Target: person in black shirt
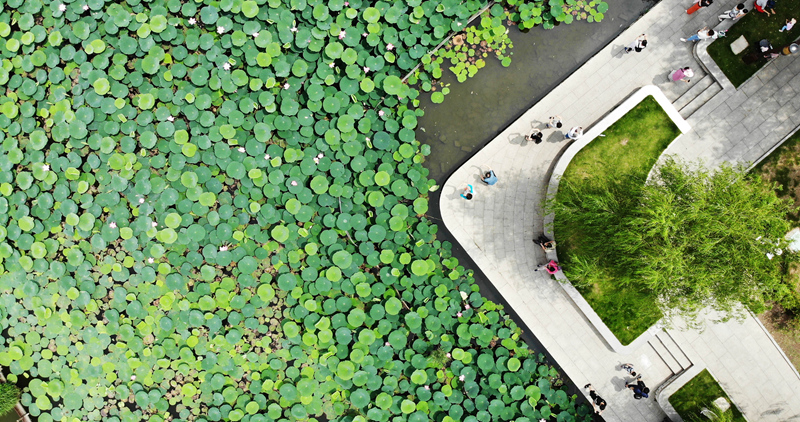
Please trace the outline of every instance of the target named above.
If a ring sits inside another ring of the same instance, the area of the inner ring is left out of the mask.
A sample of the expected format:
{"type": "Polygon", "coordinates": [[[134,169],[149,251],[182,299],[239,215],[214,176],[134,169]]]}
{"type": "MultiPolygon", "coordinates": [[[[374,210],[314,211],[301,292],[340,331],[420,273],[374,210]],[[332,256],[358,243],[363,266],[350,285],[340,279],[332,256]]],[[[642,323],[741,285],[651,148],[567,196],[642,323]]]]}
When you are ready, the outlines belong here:
{"type": "Polygon", "coordinates": [[[599,415],[603,412],[607,405],[605,400],[596,393],[596,391],[591,384],[587,384],[585,387],[589,392],[590,397],[592,400],[592,405],[596,414],[599,415]]]}

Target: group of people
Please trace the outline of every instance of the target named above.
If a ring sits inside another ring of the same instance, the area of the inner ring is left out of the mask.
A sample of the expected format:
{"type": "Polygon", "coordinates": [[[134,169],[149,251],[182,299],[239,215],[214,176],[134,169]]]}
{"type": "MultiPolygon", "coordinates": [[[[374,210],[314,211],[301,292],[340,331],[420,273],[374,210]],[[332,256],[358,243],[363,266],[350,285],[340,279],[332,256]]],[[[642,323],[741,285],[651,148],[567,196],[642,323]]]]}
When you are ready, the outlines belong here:
{"type": "MultiPolygon", "coordinates": [[[[495,173],[492,169],[486,169],[488,170],[482,173],[481,181],[485,184],[489,186],[493,185],[497,183],[498,179],[495,173]]],[[[462,191],[460,196],[465,199],[470,201],[474,196],[474,188],[471,184],[467,184],[462,191]]]]}
{"type": "MultiPolygon", "coordinates": [[[[548,121],[545,125],[545,129],[559,129],[563,127],[563,120],[560,115],[550,116],[548,121]]],[[[543,139],[543,132],[537,128],[533,128],[529,134],[525,136],[525,140],[537,144],[541,143],[543,139]]],[[[577,140],[579,138],[583,135],[583,128],[579,126],[574,126],[564,136],[565,139],[577,140]]]]}
{"type": "MultiPolygon", "coordinates": [[[[716,31],[705,27],[689,37],[680,39],[685,42],[692,41],[713,40],[719,37],[725,36],[725,30],[720,30],[716,31]]],[[[742,17],[748,13],[744,3],[739,3],[732,9],[726,11],[718,16],[718,21],[721,22],[727,19],[736,20],[742,17]]],[[[774,49],[769,40],[763,39],[758,44],[758,51],[763,58],[770,59],[777,57],[780,53],[774,49]]],[[[756,11],[770,15],[775,15],[776,0],[755,0],[754,7],[756,11]]],[[[694,4],[686,11],[689,15],[702,8],[710,6],[714,0],[694,0],[694,4]]],[[[790,31],[796,23],[796,18],[791,18],[786,20],[784,25],[778,32],[790,31]]],[[[692,76],[685,77],[685,67],[682,72],[677,72],[671,75],[672,81],[684,80],[689,83],[688,78],[692,76]]]]}
{"type": "MultiPolygon", "coordinates": [[[[642,379],[642,375],[637,373],[634,368],[633,364],[628,363],[620,364],[620,369],[626,370],[633,379],[625,382],[625,387],[633,391],[635,399],[639,400],[643,398],[649,398],[650,389],[647,387],[642,379]]],[[[591,384],[587,384],[583,387],[588,391],[595,413],[599,415],[604,411],[607,406],[606,402],[597,392],[591,384]]]]}

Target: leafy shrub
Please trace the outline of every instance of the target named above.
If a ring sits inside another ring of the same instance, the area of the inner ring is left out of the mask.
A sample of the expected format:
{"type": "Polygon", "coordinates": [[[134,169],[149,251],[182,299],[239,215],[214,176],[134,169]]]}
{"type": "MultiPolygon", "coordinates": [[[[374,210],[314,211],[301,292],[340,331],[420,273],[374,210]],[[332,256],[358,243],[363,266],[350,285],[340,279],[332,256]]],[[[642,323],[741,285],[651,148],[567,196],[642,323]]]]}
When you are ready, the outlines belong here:
{"type": "Polygon", "coordinates": [[[111,421],[263,421],[283,419],[379,420],[402,418],[415,422],[433,417],[472,422],[489,418],[583,418],[589,412],[552,381],[554,370],[519,341],[520,330],[497,306],[482,299],[470,275],[435,238],[437,227],[426,218],[430,180],[421,164],[429,150],[415,139],[417,91],[400,80],[425,53],[482,6],[477,2],[350,2],[152,1],[65,3],[9,0],[0,13],[0,85],[5,88],[0,99],[0,321],[0,365],[9,366],[9,381],[32,377],[21,400],[39,422],[80,419],[111,421]]]}
{"type": "Polygon", "coordinates": [[[13,384],[4,382],[0,382],[0,415],[4,415],[12,411],[19,400],[20,394],[19,388],[13,384]]]}

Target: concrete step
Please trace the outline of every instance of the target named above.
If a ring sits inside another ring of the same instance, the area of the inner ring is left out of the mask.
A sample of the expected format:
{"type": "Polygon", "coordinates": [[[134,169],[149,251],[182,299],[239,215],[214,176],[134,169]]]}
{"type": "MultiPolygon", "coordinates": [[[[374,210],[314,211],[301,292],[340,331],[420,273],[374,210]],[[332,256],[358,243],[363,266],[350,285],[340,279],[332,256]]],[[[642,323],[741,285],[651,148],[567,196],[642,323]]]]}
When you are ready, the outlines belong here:
{"type": "Polygon", "coordinates": [[[670,352],[657,337],[652,339],[648,342],[653,349],[669,368],[672,373],[675,374],[682,372],[683,368],[678,361],[674,358],[670,352]]]}
{"type": "Polygon", "coordinates": [[[722,87],[717,83],[715,82],[707,88],[699,95],[678,111],[684,119],[688,119],[691,115],[714,97],[714,96],[722,91],[722,87]]]}
{"type": "Polygon", "coordinates": [[[684,370],[692,366],[692,362],[675,341],[670,334],[666,331],[661,331],[656,334],[656,338],[662,343],[672,356],[684,370]]]}
{"type": "Polygon", "coordinates": [[[695,76],[696,82],[684,93],[676,100],[673,103],[676,109],[680,110],[688,104],[715,82],[711,75],[707,74],[701,77],[695,76]]]}

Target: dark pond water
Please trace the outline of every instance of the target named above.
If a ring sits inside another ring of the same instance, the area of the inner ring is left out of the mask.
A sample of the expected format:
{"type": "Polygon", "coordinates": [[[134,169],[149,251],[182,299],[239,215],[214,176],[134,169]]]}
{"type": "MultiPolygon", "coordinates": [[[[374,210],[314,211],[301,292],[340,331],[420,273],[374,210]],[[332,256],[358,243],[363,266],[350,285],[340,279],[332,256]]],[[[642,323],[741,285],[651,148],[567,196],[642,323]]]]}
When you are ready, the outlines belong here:
{"type": "Polygon", "coordinates": [[[13,410],[11,411],[5,415],[0,416],[0,422],[16,422],[18,418],[17,413],[13,410]]]}
{"type": "MultiPolygon", "coordinates": [[[[432,152],[424,165],[431,171],[429,176],[442,185],[455,170],[584,63],[593,56],[656,4],[657,0],[608,0],[610,8],[602,22],[589,24],[583,21],[546,30],[537,27],[527,33],[522,33],[513,27],[509,33],[514,45],[511,67],[505,68],[494,58],[487,59],[487,65],[465,83],[458,83],[450,71],[445,71],[444,82],[450,84],[451,91],[442,104],[433,104],[424,95],[420,106],[426,112],[419,120],[416,139],[431,146],[432,152]]],[[[535,336],[502,297],[442,224],[439,209],[439,191],[431,193],[429,214],[439,225],[438,239],[452,243],[453,254],[465,268],[474,269],[476,282],[485,298],[505,305],[507,311],[523,330],[523,340],[535,350],[545,353],[553,364],[560,369],[558,362],[552,359],[535,336]]],[[[571,393],[577,393],[577,386],[570,380],[565,380],[571,393]]]]}
{"type": "Polygon", "coordinates": [[[420,106],[426,113],[419,120],[416,139],[431,146],[432,153],[427,159],[426,166],[430,171],[430,176],[440,184],[458,167],[613,39],[655,4],[653,0],[608,0],[610,8],[602,22],[589,24],[583,21],[546,30],[537,27],[525,34],[513,27],[509,34],[513,44],[512,64],[505,69],[494,56],[486,59],[487,65],[465,83],[458,83],[449,69],[444,71],[443,82],[450,84],[451,91],[442,104],[432,104],[424,94],[420,106]]]}

